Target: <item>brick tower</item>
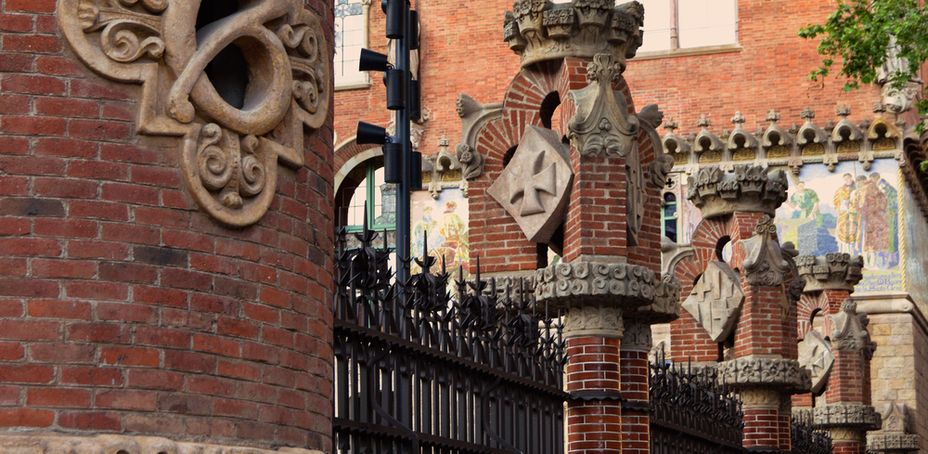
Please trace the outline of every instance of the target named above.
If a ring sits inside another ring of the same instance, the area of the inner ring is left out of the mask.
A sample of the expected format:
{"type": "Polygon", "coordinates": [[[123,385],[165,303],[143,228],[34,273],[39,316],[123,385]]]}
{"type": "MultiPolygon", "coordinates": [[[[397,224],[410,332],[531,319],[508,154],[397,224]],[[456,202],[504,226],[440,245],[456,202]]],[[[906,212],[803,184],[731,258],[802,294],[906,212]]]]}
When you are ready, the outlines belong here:
{"type": "Polygon", "coordinates": [[[474,152],[483,163],[483,174],[469,183],[471,248],[481,251],[483,271],[511,274],[521,272],[535,287],[536,304],[565,312],[567,347],[566,386],[570,396],[567,419],[568,453],[649,453],[648,388],[648,352],[651,346],[650,324],[676,318],[677,284],[660,276],[660,192],[671,163],[663,154],[655,128],[661,123],[661,114],[654,105],[636,113],[623,73],[626,59],[634,56],[639,44],[644,9],[636,1],[613,7],[611,3],[583,0],[557,5],[538,0],[518,0],[506,18],[504,37],[523,62],[505,95],[500,116],[479,127],[474,152]],[[560,252],[562,262],[547,265],[547,249],[560,252]]]}
{"type": "Polygon", "coordinates": [[[311,452],[331,451],[332,321],[331,109],[332,9],[322,0],[258,0],[240,8],[238,2],[151,0],[9,0],[2,3],[2,92],[0,96],[0,345],[0,451],[21,453],[116,452],[129,454],[165,452],[311,452]]]}
{"type": "Polygon", "coordinates": [[[770,172],[759,166],[734,166],[728,171],[715,167],[704,168],[691,178],[689,198],[701,211],[704,218],[694,233],[691,253],[675,264],[674,275],[686,285],[680,318],[671,324],[672,354],[676,361],[690,360],[717,369],[719,379],[737,391],[742,398],[744,414],[744,448],[787,453],[791,448],[790,436],[791,394],[809,389],[809,373],[798,365],[796,342],[796,307],[802,283],[797,274],[791,250],[780,246],[772,220],[775,211],[786,198],[787,179],[782,171],[770,172]]]}

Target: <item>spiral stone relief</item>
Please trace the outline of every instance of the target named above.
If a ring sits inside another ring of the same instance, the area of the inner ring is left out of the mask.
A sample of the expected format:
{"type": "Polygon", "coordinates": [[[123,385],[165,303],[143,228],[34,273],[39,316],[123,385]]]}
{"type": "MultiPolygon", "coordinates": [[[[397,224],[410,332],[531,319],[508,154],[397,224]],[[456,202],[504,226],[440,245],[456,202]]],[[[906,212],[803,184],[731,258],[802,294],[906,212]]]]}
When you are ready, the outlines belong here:
{"type": "Polygon", "coordinates": [[[304,8],[301,0],[259,0],[243,3],[214,0],[58,0],[58,19],[66,39],[82,61],[99,74],[119,82],[142,84],[137,124],[139,134],[177,137],[182,173],[193,198],[203,210],[227,226],[240,227],[257,223],[266,212],[276,191],[278,162],[297,168],[303,165],[304,128],[319,129],[327,118],[331,92],[331,51],[318,16],[304,8]]]}

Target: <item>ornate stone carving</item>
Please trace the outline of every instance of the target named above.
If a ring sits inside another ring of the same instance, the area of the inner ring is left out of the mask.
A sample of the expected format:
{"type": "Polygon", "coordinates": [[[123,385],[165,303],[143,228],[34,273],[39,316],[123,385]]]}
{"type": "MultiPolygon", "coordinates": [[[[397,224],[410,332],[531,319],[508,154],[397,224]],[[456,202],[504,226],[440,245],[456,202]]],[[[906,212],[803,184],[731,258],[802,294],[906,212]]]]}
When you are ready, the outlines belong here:
{"type": "Polygon", "coordinates": [[[824,256],[802,256],[795,258],[799,273],[806,283],[804,292],[814,292],[826,290],[844,290],[850,292],[854,292],[854,287],[862,278],[863,259],[859,256],[852,257],[845,253],[831,253],[824,256]]]}
{"type": "Polygon", "coordinates": [[[716,261],[711,261],[704,272],[695,285],[690,295],[682,305],[709,335],[714,342],[721,342],[730,335],[740,314],[741,306],[744,300],[744,294],[741,288],[738,275],[727,263],[716,261]]]}
{"type": "Polygon", "coordinates": [[[905,404],[901,404],[893,401],[886,404],[881,412],[882,420],[881,430],[891,432],[905,432],[909,430],[910,424],[909,415],[905,404]]]}
{"type": "Polygon", "coordinates": [[[738,392],[744,407],[755,409],[762,408],[775,409],[780,407],[782,398],[778,390],[774,389],[760,388],[749,388],[738,392]]]}
{"type": "MultiPolygon", "coordinates": [[[[296,448],[262,449],[249,447],[187,442],[175,442],[166,438],[138,436],[104,435],[82,437],[40,433],[8,434],[0,436],[0,451],[5,453],[28,454],[161,454],[169,453],[174,454],[322,454],[322,452],[296,448]]],[[[157,3],[153,0],[145,3],[157,3]]]]}
{"type": "Polygon", "coordinates": [[[564,306],[604,301],[616,305],[628,305],[633,306],[655,304],[663,306],[678,300],[679,290],[673,291],[674,283],[665,283],[650,269],[640,266],[623,263],[613,263],[579,260],[572,263],[560,263],[535,271],[535,297],[538,302],[549,302],[564,306]]]}
{"type": "Polygon", "coordinates": [[[740,388],[759,387],[776,387],[798,392],[808,391],[811,386],[811,376],[809,371],[805,369],[795,360],[776,358],[761,358],[747,357],[721,362],[718,367],[719,379],[722,383],[740,388]]]}
{"type": "Polygon", "coordinates": [[[652,336],[650,324],[640,319],[629,319],[625,321],[625,327],[620,350],[631,351],[650,352],[652,345],[652,336]]]}
{"type": "Polygon", "coordinates": [[[858,428],[864,430],[876,430],[880,428],[881,424],[881,417],[872,406],[855,404],[836,404],[813,408],[813,423],[816,427],[823,428],[830,428],[834,427],[847,428],[858,428]]]}
{"type": "Polygon", "coordinates": [[[920,448],[918,434],[913,434],[894,432],[879,432],[868,434],[867,446],[868,452],[881,453],[902,453],[917,452],[920,448]]]}
{"type": "Polygon", "coordinates": [[[770,124],[764,132],[762,136],[762,146],[769,151],[770,148],[781,146],[787,147],[792,145],[793,139],[792,135],[781,127],[778,123],[781,118],[780,114],[775,110],[770,110],[765,118],[770,124]]]}
{"type": "Polygon", "coordinates": [[[890,37],[890,42],[888,46],[884,63],[877,75],[877,84],[881,86],[881,103],[890,111],[896,114],[908,112],[919,98],[924,84],[922,80],[918,79],[904,80],[909,72],[910,63],[899,55],[899,47],[895,37],[890,37]],[[903,83],[897,82],[898,77],[903,77],[903,83]]]}
{"type": "Polygon", "coordinates": [[[704,167],[688,179],[688,197],[701,211],[704,218],[709,218],[727,215],[737,212],[761,212],[773,216],[776,210],[787,198],[786,192],[788,185],[786,174],[781,170],[769,172],[761,166],[738,165],[734,167],[734,172],[726,172],[718,167],[704,167]]]}
{"type": "Polygon", "coordinates": [[[58,18],[64,35],[81,61],[101,75],[123,83],[143,84],[137,122],[140,134],[177,137],[184,178],[195,201],[209,214],[229,226],[245,226],[257,222],[268,209],[276,189],[278,160],[294,168],[304,165],[304,126],[315,130],[324,124],[329,108],[331,72],[330,47],[319,19],[298,0],[260,0],[239,8],[237,12],[197,29],[200,0],[58,0],[58,18]],[[207,65],[231,45],[240,49],[249,73],[245,81],[231,80],[233,87],[218,88],[207,74],[207,65]]]}
{"type": "MultiPolygon", "coordinates": [[[[731,120],[734,126],[733,130],[729,136],[727,144],[728,149],[734,151],[734,150],[745,149],[753,150],[757,148],[759,142],[755,135],[744,129],[744,123],[747,121],[741,111],[737,111],[731,120]]],[[[751,157],[753,158],[757,156],[756,155],[751,157]]]]}
{"type": "Polygon", "coordinates": [[[830,316],[832,323],[833,330],[830,337],[834,349],[841,351],[859,351],[864,353],[867,358],[871,357],[876,346],[870,339],[868,331],[866,330],[869,320],[866,314],[859,314],[857,311],[857,303],[853,301],[849,300],[844,302],[839,313],[830,316]]]}
{"type": "Polygon", "coordinates": [[[820,394],[824,389],[828,380],[828,375],[832,368],[834,363],[834,355],[831,350],[829,342],[817,331],[812,330],[806,333],[802,341],[798,344],[799,364],[806,369],[810,371],[812,383],[811,391],[816,394],[820,394]]]}
{"type": "Polygon", "coordinates": [[[741,242],[743,246],[745,254],[742,264],[748,283],[755,286],[777,286],[783,284],[784,276],[788,269],[789,263],[785,258],[780,246],[775,238],[776,232],[776,227],[771,216],[765,215],[755,229],[755,235],[741,242]]]}
{"type": "Polygon", "coordinates": [[[832,142],[839,144],[843,142],[857,142],[862,140],[864,136],[863,131],[856,125],[850,122],[847,117],[852,113],[847,105],[837,107],[836,114],[841,118],[832,131],[832,142]]]}
{"type": "Polygon", "coordinates": [[[494,118],[498,118],[501,112],[502,103],[482,105],[468,95],[461,93],[458,98],[456,104],[456,110],[462,121],[462,142],[456,147],[457,157],[462,166],[462,176],[465,182],[477,178],[482,174],[484,165],[484,157],[476,149],[476,142],[477,134],[483,126],[494,118]]]}
{"type": "Polygon", "coordinates": [[[613,0],[578,0],[565,4],[556,4],[543,0],[517,0],[513,6],[513,11],[506,13],[503,28],[503,37],[513,51],[520,55],[523,67],[542,61],[573,57],[587,58],[603,53],[613,55],[624,67],[625,58],[633,58],[641,44],[641,28],[643,24],[644,10],[640,3],[632,2],[616,6],[613,0]]]}
{"type": "Polygon", "coordinates": [[[632,315],[637,319],[646,320],[652,323],[667,323],[678,318],[678,301],[681,288],[680,284],[672,275],[664,274],[662,278],[662,284],[657,287],[653,304],[639,307],[632,315]]]}
{"type": "Polygon", "coordinates": [[[555,131],[530,125],[525,131],[518,147],[510,162],[495,182],[489,187],[488,192],[517,222],[528,239],[538,243],[546,243],[563,222],[570,187],[573,177],[573,172],[567,156],[567,151],[555,131]]]}
{"type": "Polygon", "coordinates": [[[595,155],[616,155],[624,157],[636,151],[635,142],[638,133],[639,121],[637,115],[629,113],[626,98],[622,93],[613,90],[612,83],[620,76],[620,68],[611,55],[598,53],[588,67],[587,77],[591,84],[581,89],[570,91],[569,95],[576,106],[576,112],[568,125],[569,131],[568,136],[574,146],[582,156],[595,155]]]}
{"type": "Polygon", "coordinates": [[[651,183],[657,188],[664,189],[667,184],[668,176],[673,169],[674,161],[674,157],[663,152],[663,147],[662,140],[656,129],[663,123],[663,113],[656,104],[651,104],[643,108],[638,114],[641,128],[647,133],[655,154],[655,160],[650,163],[649,168],[649,178],[651,183]]]}
{"type": "Polygon", "coordinates": [[[622,338],[624,330],[621,308],[613,304],[604,303],[575,306],[568,308],[565,318],[564,327],[564,338],[592,336],[597,336],[609,338],[622,338]]]}
{"type": "Polygon", "coordinates": [[[483,170],[484,160],[483,156],[478,153],[469,145],[461,143],[457,147],[457,158],[462,166],[462,177],[466,180],[471,180],[481,175],[483,170]]]}

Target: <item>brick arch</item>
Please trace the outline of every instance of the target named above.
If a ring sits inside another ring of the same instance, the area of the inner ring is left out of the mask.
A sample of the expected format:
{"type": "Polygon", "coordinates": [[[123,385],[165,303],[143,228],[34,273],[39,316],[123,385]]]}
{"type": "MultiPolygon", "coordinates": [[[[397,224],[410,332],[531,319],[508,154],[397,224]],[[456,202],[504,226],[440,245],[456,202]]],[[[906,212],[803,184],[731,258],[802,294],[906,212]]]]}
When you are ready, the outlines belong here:
{"type": "Polygon", "coordinates": [[[734,239],[736,235],[732,231],[733,228],[730,216],[725,218],[717,218],[703,219],[697,226],[693,233],[691,243],[696,257],[699,262],[702,269],[711,261],[716,259],[716,248],[719,241],[725,236],[734,239]]]}
{"type": "Polygon", "coordinates": [[[356,143],[356,137],[352,137],[336,147],[335,152],[335,163],[334,167],[336,171],[334,178],[334,187],[335,193],[337,193],[346,176],[350,174],[355,168],[370,159],[383,156],[383,152],[381,147],[374,145],[356,143]]]}
{"type": "Polygon", "coordinates": [[[814,294],[803,294],[797,305],[797,339],[801,340],[812,328],[811,322],[811,317],[816,311],[820,311],[826,314],[829,312],[829,301],[824,292],[817,292],[814,294]]]}

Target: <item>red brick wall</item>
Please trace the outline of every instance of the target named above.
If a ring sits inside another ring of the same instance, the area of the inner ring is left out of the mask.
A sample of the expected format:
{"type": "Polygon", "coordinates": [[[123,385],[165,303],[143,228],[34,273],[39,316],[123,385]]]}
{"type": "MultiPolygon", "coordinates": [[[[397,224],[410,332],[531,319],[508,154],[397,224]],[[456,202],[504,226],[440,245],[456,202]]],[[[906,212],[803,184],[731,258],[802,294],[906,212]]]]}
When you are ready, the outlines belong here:
{"type": "MultiPolygon", "coordinates": [[[[332,214],[331,122],[307,138],[306,166],[297,171],[281,168],[274,204],[261,222],[242,230],[224,229],[197,208],[182,183],[176,141],[135,135],[139,87],[115,84],[94,75],[78,61],[58,32],[54,0],[2,0],[0,8],[0,330],[0,427],[75,432],[149,434],[222,443],[331,449],[331,350],[332,214]]],[[[331,37],[332,13],[324,0],[306,0],[322,16],[331,37]]]]}

